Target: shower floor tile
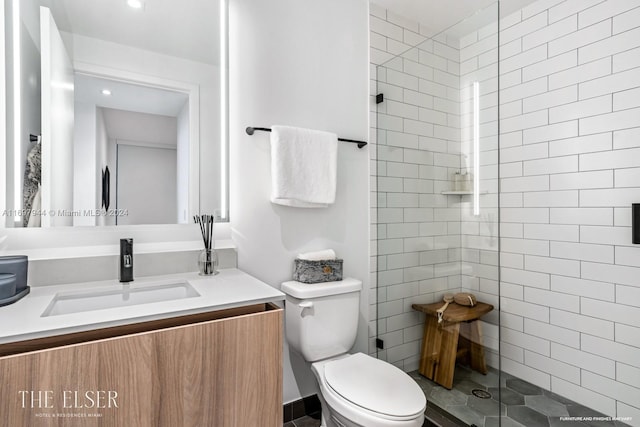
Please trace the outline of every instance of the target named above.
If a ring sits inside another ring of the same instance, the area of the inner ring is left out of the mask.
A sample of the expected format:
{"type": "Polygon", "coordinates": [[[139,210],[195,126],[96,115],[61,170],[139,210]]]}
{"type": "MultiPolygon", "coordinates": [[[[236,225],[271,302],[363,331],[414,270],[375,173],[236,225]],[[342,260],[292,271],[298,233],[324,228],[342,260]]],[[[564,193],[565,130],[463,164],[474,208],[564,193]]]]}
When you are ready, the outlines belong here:
{"type": "Polygon", "coordinates": [[[618,421],[582,421],[564,419],[560,417],[605,417],[600,413],[578,404],[566,398],[542,389],[534,385],[505,373],[500,374],[492,369],[486,376],[461,366],[456,366],[452,391],[448,390],[422,376],[416,371],[409,373],[425,393],[429,407],[446,416],[460,426],[495,427],[499,426],[506,427],[623,427],[627,425],[618,421]],[[485,396],[477,391],[489,393],[485,396]],[[474,395],[474,390],[479,397],[474,395]]]}

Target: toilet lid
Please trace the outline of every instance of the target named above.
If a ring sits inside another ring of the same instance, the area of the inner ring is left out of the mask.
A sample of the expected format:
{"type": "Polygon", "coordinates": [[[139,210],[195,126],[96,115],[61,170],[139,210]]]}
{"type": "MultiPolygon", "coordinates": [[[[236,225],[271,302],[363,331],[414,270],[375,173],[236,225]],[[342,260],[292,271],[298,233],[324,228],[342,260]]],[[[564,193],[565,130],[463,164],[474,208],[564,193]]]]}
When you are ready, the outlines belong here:
{"type": "Polygon", "coordinates": [[[400,369],[388,363],[360,353],[356,353],[348,357],[327,363],[324,370],[326,383],[337,393],[350,402],[374,412],[391,416],[402,417],[414,415],[423,411],[427,402],[422,391],[415,381],[400,369]]]}

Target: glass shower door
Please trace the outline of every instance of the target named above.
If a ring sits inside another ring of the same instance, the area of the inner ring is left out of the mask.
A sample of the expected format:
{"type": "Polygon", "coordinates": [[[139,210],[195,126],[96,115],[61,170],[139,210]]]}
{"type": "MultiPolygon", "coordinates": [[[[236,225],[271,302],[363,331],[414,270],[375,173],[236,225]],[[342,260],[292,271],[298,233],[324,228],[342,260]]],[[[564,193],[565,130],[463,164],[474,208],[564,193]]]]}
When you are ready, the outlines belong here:
{"type": "Polygon", "coordinates": [[[461,425],[498,426],[503,408],[500,403],[499,340],[498,153],[498,7],[496,3],[431,38],[414,37],[419,43],[375,68],[376,109],[376,172],[374,228],[377,254],[375,315],[375,344],[378,357],[394,364],[410,374],[422,388],[428,401],[427,415],[431,418],[446,417],[461,425]],[[443,312],[444,301],[452,301],[443,312]]]}

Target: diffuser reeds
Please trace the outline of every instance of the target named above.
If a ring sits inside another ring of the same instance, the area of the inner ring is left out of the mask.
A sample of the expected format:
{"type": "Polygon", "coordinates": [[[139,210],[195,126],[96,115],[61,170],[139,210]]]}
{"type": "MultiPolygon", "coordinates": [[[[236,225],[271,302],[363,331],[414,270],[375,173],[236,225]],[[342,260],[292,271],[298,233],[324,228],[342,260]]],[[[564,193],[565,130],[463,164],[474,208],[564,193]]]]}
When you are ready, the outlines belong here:
{"type": "Polygon", "coordinates": [[[217,253],[213,247],[215,246],[213,236],[213,231],[215,220],[215,215],[197,215],[192,218],[194,218],[194,222],[198,224],[200,228],[205,248],[201,253],[198,261],[200,273],[202,275],[213,275],[218,273],[217,269],[218,263],[217,253]]]}
{"type": "Polygon", "coordinates": [[[194,215],[194,222],[199,224],[204,244],[206,250],[212,250],[213,238],[213,227],[215,220],[213,215],[194,215]]]}

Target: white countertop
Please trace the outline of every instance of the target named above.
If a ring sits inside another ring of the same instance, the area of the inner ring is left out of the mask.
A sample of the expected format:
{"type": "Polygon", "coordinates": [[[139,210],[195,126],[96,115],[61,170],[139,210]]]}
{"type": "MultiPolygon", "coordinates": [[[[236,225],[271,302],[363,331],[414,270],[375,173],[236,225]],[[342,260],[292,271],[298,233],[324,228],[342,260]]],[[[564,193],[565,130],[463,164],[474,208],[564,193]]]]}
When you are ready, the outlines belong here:
{"type": "Polygon", "coordinates": [[[83,292],[124,286],[116,280],[48,286],[32,287],[31,293],[16,303],[0,308],[0,344],[115,326],[251,305],[284,300],[284,294],[278,290],[255,278],[237,269],[222,269],[218,275],[206,277],[200,276],[196,273],[188,273],[138,278],[129,285],[132,289],[168,279],[182,279],[187,281],[201,296],[168,301],[142,304],[46,317],[41,316],[58,292],[83,292]]]}

